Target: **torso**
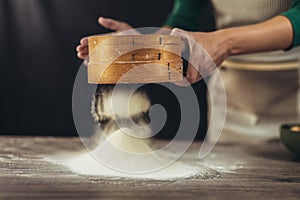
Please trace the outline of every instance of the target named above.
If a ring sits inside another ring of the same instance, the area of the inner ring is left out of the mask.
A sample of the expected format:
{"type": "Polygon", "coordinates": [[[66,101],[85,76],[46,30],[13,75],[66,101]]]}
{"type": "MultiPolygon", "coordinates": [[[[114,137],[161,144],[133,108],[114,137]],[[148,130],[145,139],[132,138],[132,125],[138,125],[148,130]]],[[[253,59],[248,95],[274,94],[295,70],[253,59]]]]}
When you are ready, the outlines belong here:
{"type": "Polygon", "coordinates": [[[233,0],[211,0],[214,8],[216,23],[218,29],[251,24],[260,22],[266,20],[287,10],[292,6],[292,0],[233,0]]]}

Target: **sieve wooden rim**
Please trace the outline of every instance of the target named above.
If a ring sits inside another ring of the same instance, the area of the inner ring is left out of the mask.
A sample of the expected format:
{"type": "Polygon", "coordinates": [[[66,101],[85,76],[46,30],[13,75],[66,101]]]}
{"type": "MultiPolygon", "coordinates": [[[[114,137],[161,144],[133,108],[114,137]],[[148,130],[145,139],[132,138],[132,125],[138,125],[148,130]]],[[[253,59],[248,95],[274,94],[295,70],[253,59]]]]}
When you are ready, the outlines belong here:
{"type": "Polygon", "coordinates": [[[155,35],[152,34],[148,35],[115,35],[95,36],[89,37],[89,48],[90,56],[88,66],[88,81],[92,84],[103,84],[126,83],[148,83],[181,81],[183,78],[182,73],[181,45],[181,41],[179,37],[166,35],[155,35]],[[123,82],[119,82],[120,78],[130,70],[143,64],[152,64],[153,68],[149,67],[141,68],[138,73],[132,73],[132,75],[123,82]]]}

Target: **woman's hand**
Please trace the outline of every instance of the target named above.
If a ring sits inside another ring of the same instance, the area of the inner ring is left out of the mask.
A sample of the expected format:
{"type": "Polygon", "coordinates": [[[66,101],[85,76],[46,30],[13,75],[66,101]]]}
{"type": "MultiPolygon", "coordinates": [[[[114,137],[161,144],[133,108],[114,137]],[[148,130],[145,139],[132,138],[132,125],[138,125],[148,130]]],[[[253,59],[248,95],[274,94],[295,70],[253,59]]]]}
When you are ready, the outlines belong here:
{"type": "MultiPolygon", "coordinates": [[[[110,29],[116,32],[116,33],[132,29],[132,27],[128,24],[124,22],[123,22],[108,18],[100,17],[98,20],[99,24],[104,27],[108,29],[110,29]]],[[[77,55],[80,59],[85,59],[88,55],[89,54],[88,49],[88,37],[85,37],[80,40],[80,44],[76,47],[77,55]]]]}
{"type": "Polygon", "coordinates": [[[176,35],[182,38],[189,50],[190,55],[186,78],[191,84],[196,82],[210,74],[216,67],[220,66],[225,59],[232,55],[235,55],[261,52],[277,50],[283,50],[291,47],[293,40],[293,28],[289,19],[283,16],[277,16],[264,22],[253,25],[225,29],[209,33],[197,32],[189,32],[174,28],[170,35],[176,35]]]}
{"type": "MultiPolygon", "coordinates": [[[[187,70],[186,75],[186,79],[192,84],[204,78],[213,72],[229,55],[229,51],[226,43],[222,42],[222,38],[215,32],[208,33],[200,32],[190,32],[184,31],[180,29],[172,29],[171,35],[179,36],[182,40],[184,44],[184,48],[187,48],[189,52],[189,56],[188,61],[189,61],[187,70]]],[[[182,85],[182,82],[176,84],[182,85]]]]}

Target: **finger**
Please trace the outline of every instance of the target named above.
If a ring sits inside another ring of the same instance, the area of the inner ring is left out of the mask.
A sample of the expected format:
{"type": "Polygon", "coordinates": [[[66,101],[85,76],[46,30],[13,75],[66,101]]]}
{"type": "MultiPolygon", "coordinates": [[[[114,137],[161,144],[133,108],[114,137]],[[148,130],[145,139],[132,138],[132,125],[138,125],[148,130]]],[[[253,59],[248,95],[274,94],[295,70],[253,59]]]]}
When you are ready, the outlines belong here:
{"type": "Polygon", "coordinates": [[[188,32],[181,29],[176,28],[172,29],[172,30],[170,34],[172,36],[176,36],[181,38],[184,42],[188,42],[189,36],[188,37],[188,32]]]}
{"type": "Polygon", "coordinates": [[[85,60],[88,56],[88,54],[77,53],[79,54],[77,55],[78,57],[79,58],[83,60],[85,60]]]}
{"type": "Polygon", "coordinates": [[[106,28],[117,31],[121,31],[130,29],[132,27],[130,26],[126,23],[112,19],[108,18],[100,17],[98,20],[99,24],[106,28]]]}
{"type": "Polygon", "coordinates": [[[77,55],[78,58],[82,59],[86,59],[88,55],[87,53],[78,52],[77,55]]]}
{"type": "Polygon", "coordinates": [[[76,47],[76,51],[79,52],[84,53],[88,53],[88,47],[87,46],[79,45],[76,47]]]}
{"type": "Polygon", "coordinates": [[[174,28],[174,30],[173,28],[170,34],[171,35],[176,35],[181,37],[185,37],[186,36],[188,32],[178,28],[174,28]]]}
{"type": "Polygon", "coordinates": [[[188,65],[188,67],[186,73],[186,78],[190,83],[191,84],[195,83],[202,79],[202,77],[200,73],[197,69],[198,68],[194,67],[190,62],[188,65]]]}
{"type": "Polygon", "coordinates": [[[186,52],[189,48],[190,50],[189,38],[191,38],[187,35],[190,33],[181,29],[175,28],[171,31],[170,35],[179,37],[180,38],[182,43],[181,42],[181,46],[182,52],[186,52]]]}
{"type": "Polygon", "coordinates": [[[88,43],[88,37],[85,37],[81,39],[80,42],[81,45],[86,45],[87,47],[88,43]]]}

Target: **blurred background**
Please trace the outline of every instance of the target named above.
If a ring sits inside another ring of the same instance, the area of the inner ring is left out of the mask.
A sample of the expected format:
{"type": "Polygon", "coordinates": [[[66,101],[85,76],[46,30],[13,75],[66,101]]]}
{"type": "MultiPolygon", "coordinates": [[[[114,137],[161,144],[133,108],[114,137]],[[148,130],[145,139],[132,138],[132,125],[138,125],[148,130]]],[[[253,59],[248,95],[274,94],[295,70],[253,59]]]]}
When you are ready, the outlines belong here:
{"type": "MultiPolygon", "coordinates": [[[[152,0],[147,2],[139,0],[46,0],[0,0],[0,53],[1,57],[0,86],[0,134],[77,136],[72,116],[72,89],[77,71],[82,61],[77,58],[75,48],[82,36],[110,32],[97,24],[97,17],[102,16],[109,17],[127,22],[134,27],[159,27],[164,23],[173,6],[173,0],[152,0]]],[[[169,118],[165,127],[161,134],[162,139],[171,137],[170,132],[180,122],[180,114],[177,107],[177,101],[171,93],[160,87],[153,85],[151,92],[151,98],[153,102],[166,105],[169,118]]],[[[206,89],[205,84],[199,83],[194,86],[201,105],[201,122],[197,138],[203,138],[207,126],[206,101],[206,89]]],[[[206,20],[199,20],[199,30],[206,31],[213,31],[214,24],[211,7],[208,0],[199,18],[206,20]]]]}

